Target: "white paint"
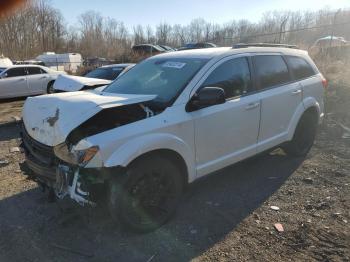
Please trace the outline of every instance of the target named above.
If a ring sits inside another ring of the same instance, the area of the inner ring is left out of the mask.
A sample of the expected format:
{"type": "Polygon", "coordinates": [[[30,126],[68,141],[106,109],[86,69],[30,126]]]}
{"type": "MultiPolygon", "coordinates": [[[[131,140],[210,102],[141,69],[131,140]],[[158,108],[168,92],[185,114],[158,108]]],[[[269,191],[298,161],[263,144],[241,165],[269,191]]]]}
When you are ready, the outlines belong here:
{"type": "Polygon", "coordinates": [[[36,57],[36,60],[44,62],[48,67],[57,68],[63,66],[65,71],[70,71],[74,73],[76,72],[78,68],[82,65],[82,56],[78,53],[71,53],[57,54],[53,52],[46,52],[36,57]]]}
{"type": "Polygon", "coordinates": [[[104,93],[93,91],[80,91],[78,92],[71,92],[35,97],[31,97],[27,99],[24,105],[22,114],[25,127],[30,136],[41,143],[47,145],[54,146],[64,142],[69,133],[76,127],[103,109],[146,101],[153,99],[156,96],[148,95],[123,95],[104,93]],[[57,116],[55,123],[51,126],[48,120],[57,116]]]}
{"type": "MultiPolygon", "coordinates": [[[[247,158],[281,143],[292,139],[298,121],[307,108],[314,106],[318,111],[320,118],[323,114],[323,89],[320,74],[296,83],[279,86],[274,88],[227,101],[223,104],[213,106],[192,112],[186,112],[186,105],[210,73],[226,60],[242,56],[250,56],[262,52],[269,53],[277,51],[284,54],[301,56],[310,61],[305,51],[292,49],[278,48],[243,48],[239,49],[223,48],[212,48],[213,49],[174,52],[156,56],[149,59],[192,57],[208,58],[209,62],[205,65],[189,83],[174,103],[160,114],[88,137],[80,141],[72,150],[81,150],[96,145],[101,149],[85,167],[92,168],[122,166],[126,167],[136,158],[154,150],[165,149],[175,152],[183,158],[186,164],[190,183],[198,178],[247,158]]],[[[32,137],[42,143],[53,146],[63,142],[71,130],[104,108],[151,100],[155,96],[133,95],[116,95],[95,91],[68,93],[28,99],[24,107],[23,116],[25,127],[32,137]],[[56,108],[60,108],[60,117],[54,126],[50,127],[45,119],[55,115],[56,108]]]]}
{"type": "Polygon", "coordinates": [[[0,98],[9,98],[25,96],[44,94],[47,92],[48,85],[51,81],[55,81],[57,77],[61,74],[66,74],[65,72],[57,71],[41,66],[33,65],[15,65],[7,68],[7,69],[0,73],[0,98]],[[22,75],[11,77],[7,74],[12,70],[18,68],[23,68],[24,70],[22,75]],[[26,68],[31,68],[38,68],[42,69],[41,74],[37,74],[29,75],[26,70],[26,68]]]}
{"type": "Polygon", "coordinates": [[[93,87],[94,86],[107,85],[113,81],[103,79],[91,78],[76,76],[66,75],[62,75],[58,77],[53,86],[55,90],[71,92],[72,91],[78,91],[82,89],[85,86],[93,87]]]}

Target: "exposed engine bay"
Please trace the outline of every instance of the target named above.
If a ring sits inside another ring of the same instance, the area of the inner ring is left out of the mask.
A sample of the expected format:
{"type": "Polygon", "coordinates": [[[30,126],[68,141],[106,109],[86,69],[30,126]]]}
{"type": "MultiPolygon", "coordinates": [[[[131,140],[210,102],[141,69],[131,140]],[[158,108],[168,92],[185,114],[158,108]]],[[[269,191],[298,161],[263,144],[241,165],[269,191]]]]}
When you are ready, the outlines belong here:
{"type": "MultiPolygon", "coordinates": [[[[82,205],[94,205],[94,197],[91,195],[94,190],[95,185],[101,185],[111,172],[115,173],[120,172],[120,168],[112,168],[108,169],[106,168],[90,169],[70,163],[59,157],[55,153],[54,146],[49,146],[41,143],[32,138],[23,124],[21,135],[22,137],[22,144],[26,157],[27,174],[29,178],[37,182],[43,189],[47,188],[52,198],[52,194],[56,198],[61,199],[68,196],[77,202],[82,205]]],[[[125,125],[151,117],[163,111],[158,109],[156,113],[143,103],[136,103],[104,108],[72,130],[68,135],[65,141],[62,145],[65,145],[67,152],[75,145],[84,138],[125,125]]]]}

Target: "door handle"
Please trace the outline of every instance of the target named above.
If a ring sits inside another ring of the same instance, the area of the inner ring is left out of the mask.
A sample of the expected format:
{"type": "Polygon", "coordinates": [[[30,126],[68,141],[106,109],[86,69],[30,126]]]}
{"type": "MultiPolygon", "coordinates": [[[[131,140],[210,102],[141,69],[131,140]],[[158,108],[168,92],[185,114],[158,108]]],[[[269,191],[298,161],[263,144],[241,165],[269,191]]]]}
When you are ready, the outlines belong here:
{"type": "Polygon", "coordinates": [[[21,79],[18,80],[20,81],[25,81],[25,78],[21,78],[21,79]]]}
{"type": "Polygon", "coordinates": [[[250,110],[258,107],[260,104],[259,102],[255,102],[257,103],[252,103],[248,104],[245,108],[246,110],[250,110]]]}
{"type": "Polygon", "coordinates": [[[44,76],[39,79],[44,79],[49,78],[45,76],[44,76]]]}
{"type": "Polygon", "coordinates": [[[292,95],[296,95],[301,93],[303,91],[301,89],[297,89],[299,90],[292,91],[292,95]]]}

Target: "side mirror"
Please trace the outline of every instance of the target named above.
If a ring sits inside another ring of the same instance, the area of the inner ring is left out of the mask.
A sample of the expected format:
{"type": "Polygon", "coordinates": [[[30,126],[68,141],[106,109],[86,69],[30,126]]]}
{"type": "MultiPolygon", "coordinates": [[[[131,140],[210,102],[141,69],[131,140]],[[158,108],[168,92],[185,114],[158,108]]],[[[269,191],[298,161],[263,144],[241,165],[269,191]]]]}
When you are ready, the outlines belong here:
{"type": "Polygon", "coordinates": [[[189,112],[195,111],[203,108],[215,105],[222,104],[226,102],[225,96],[225,92],[222,88],[214,87],[205,87],[201,89],[192,97],[192,98],[189,102],[186,107],[186,111],[189,112]]]}

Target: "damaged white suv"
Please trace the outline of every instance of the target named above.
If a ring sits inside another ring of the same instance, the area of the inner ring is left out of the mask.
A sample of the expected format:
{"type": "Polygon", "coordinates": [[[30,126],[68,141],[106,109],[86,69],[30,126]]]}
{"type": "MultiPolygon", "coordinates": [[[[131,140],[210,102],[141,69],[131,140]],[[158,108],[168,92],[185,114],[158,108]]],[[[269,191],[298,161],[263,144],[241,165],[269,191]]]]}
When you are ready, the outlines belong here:
{"type": "Polygon", "coordinates": [[[147,59],[113,82],[102,90],[67,93],[28,98],[24,105],[22,137],[29,177],[49,188],[56,198],[68,196],[81,204],[94,204],[99,192],[104,192],[112,215],[132,229],[145,232],[156,228],[166,222],[175,211],[185,186],[203,176],[269,149],[281,146],[288,154],[299,156],[307,154],[313,144],[317,125],[323,118],[323,92],[327,83],[305,51],[286,47],[241,45],[233,48],[215,48],[175,52],[158,55],[147,59]]]}

